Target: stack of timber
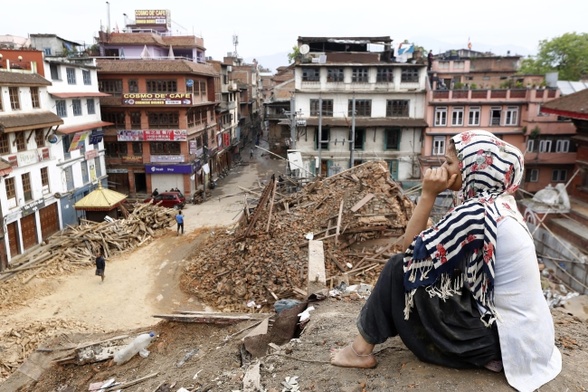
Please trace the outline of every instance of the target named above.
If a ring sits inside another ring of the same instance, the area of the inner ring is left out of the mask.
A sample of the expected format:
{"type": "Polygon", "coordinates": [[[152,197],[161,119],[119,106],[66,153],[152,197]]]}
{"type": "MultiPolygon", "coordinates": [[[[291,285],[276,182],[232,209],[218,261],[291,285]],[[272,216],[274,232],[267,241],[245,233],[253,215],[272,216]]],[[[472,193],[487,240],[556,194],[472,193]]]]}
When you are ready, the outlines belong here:
{"type": "Polygon", "coordinates": [[[245,312],[270,312],[276,299],[306,297],[308,261],[308,238],[324,242],[327,284],[332,287],[343,281],[350,284],[363,282],[373,284],[388,258],[401,250],[401,238],[415,205],[403,192],[399,185],[391,180],[386,162],[368,162],[327,178],[315,180],[293,194],[279,195],[275,181],[270,181],[263,191],[253,213],[244,213],[236,229],[211,236],[192,260],[181,280],[181,287],[220,311],[245,312]]]}
{"type": "Polygon", "coordinates": [[[0,305],[6,305],[5,301],[14,296],[12,288],[7,286],[14,281],[20,286],[37,276],[43,277],[70,272],[81,266],[94,265],[95,252],[100,249],[106,258],[132,250],[150,240],[161,230],[168,227],[175,222],[175,211],[170,209],[147,203],[136,205],[127,218],[111,221],[96,222],[84,220],[79,226],[69,226],[65,229],[53,235],[44,243],[29,251],[21,264],[14,262],[9,269],[0,273],[0,293],[12,293],[1,297],[0,305]]]}

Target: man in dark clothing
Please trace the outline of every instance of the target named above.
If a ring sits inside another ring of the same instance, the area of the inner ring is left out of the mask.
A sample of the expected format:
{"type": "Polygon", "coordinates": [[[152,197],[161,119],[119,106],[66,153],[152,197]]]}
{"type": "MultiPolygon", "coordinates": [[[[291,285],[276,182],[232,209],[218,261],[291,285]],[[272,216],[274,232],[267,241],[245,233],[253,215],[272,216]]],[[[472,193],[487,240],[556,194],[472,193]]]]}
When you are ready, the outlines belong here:
{"type": "Polygon", "coordinates": [[[430,71],[431,71],[433,60],[433,54],[431,49],[428,53],[427,59],[428,61],[427,70],[430,71]]]}
{"type": "Polygon", "coordinates": [[[181,209],[176,216],[177,226],[177,233],[179,236],[180,232],[180,228],[181,230],[181,234],[185,233],[184,232],[184,220],[181,209]]]}
{"type": "Polygon", "coordinates": [[[96,253],[96,257],[95,262],[96,266],[96,270],[95,274],[98,276],[101,276],[101,281],[104,281],[105,275],[105,260],[102,254],[101,250],[97,250],[96,253]]]}

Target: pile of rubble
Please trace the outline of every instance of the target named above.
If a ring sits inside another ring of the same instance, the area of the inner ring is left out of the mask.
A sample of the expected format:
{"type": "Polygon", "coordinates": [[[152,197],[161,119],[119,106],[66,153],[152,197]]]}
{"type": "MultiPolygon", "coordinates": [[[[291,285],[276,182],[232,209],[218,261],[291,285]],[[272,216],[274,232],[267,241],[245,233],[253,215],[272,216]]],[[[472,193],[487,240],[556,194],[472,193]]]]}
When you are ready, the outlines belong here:
{"type": "Polygon", "coordinates": [[[307,294],[308,239],[323,240],[327,283],[332,287],[344,282],[348,284],[364,282],[373,284],[386,261],[393,254],[401,251],[399,244],[415,204],[404,194],[400,186],[391,180],[386,162],[367,162],[328,178],[315,180],[294,194],[282,195],[276,191],[278,183],[274,180],[267,185],[253,212],[246,207],[241,221],[234,231],[217,232],[207,240],[182,277],[181,284],[182,288],[198,297],[205,303],[222,311],[247,312],[269,312],[275,300],[287,298],[304,298],[307,294]]]}

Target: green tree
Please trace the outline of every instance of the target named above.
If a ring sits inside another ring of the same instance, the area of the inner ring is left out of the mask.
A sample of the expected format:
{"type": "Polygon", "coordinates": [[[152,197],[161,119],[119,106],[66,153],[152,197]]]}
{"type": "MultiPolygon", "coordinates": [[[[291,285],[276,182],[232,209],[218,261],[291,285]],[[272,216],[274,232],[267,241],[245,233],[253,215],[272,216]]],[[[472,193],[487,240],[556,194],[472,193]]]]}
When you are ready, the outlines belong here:
{"type": "Polygon", "coordinates": [[[583,33],[579,34],[575,33],[566,33],[559,37],[554,38],[550,40],[541,40],[539,43],[539,53],[533,58],[527,58],[522,61],[519,73],[524,74],[544,74],[548,72],[558,71],[558,80],[578,80],[583,76],[588,75],[588,33],[583,33]]]}
{"type": "Polygon", "coordinates": [[[288,53],[288,59],[289,63],[292,63],[296,61],[296,59],[299,59],[301,55],[299,47],[296,45],[295,44],[292,48],[292,52],[288,53]]]}

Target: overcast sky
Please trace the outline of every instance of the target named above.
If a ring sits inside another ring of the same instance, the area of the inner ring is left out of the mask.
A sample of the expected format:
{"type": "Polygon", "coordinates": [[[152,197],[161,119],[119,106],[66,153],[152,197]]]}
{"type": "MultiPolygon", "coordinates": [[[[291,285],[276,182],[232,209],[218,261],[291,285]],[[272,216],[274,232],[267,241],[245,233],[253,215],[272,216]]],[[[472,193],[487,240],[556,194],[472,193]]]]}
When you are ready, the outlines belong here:
{"type": "MultiPolygon", "coordinates": [[[[247,61],[289,52],[299,36],[391,36],[395,45],[407,39],[436,53],[453,48],[465,48],[470,39],[473,50],[490,51],[503,56],[508,49],[513,54],[536,54],[539,40],[555,38],[567,32],[585,33],[588,29],[588,0],[567,0],[558,2],[547,0],[495,0],[484,2],[457,0],[438,1],[424,0],[393,1],[387,0],[296,0],[292,1],[260,0],[189,1],[185,0],[112,0],[106,1],[96,0],[18,0],[3,4],[0,35],[8,34],[22,36],[32,33],[56,34],[65,39],[91,45],[101,26],[124,27],[124,13],[134,20],[135,10],[150,9],[170,9],[174,33],[202,36],[208,55],[218,60],[233,50],[233,35],[238,35],[237,53],[247,61]]],[[[287,65],[287,58],[283,55],[283,65],[287,65]]]]}

